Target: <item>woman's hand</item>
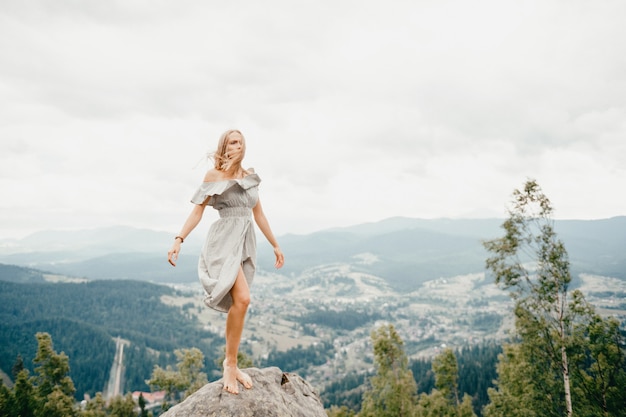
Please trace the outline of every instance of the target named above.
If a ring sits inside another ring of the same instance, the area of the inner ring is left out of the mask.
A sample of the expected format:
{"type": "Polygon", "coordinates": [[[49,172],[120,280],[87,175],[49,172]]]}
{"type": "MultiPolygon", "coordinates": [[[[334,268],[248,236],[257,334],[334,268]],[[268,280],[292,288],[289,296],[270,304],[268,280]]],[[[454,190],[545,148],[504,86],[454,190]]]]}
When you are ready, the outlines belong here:
{"type": "Polygon", "coordinates": [[[274,253],[276,258],[275,267],[276,269],[281,268],[284,264],[284,255],[281,250],[280,247],[274,247],[274,253]]]}
{"type": "Polygon", "coordinates": [[[176,238],[175,242],[172,247],[168,253],[168,261],[172,266],[176,266],[176,261],[177,261],[180,250],[180,245],[181,245],[180,241],[176,238]]]}

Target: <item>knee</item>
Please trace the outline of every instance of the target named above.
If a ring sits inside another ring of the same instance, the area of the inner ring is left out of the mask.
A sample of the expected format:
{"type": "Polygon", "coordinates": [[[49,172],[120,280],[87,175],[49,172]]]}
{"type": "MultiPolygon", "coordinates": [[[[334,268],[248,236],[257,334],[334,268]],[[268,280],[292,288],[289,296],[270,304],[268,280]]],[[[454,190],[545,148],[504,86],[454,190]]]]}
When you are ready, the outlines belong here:
{"type": "Polygon", "coordinates": [[[233,297],[233,305],[238,307],[239,308],[243,309],[247,309],[250,303],[251,299],[249,294],[245,294],[247,295],[241,295],[237,297],[233,297]]]}

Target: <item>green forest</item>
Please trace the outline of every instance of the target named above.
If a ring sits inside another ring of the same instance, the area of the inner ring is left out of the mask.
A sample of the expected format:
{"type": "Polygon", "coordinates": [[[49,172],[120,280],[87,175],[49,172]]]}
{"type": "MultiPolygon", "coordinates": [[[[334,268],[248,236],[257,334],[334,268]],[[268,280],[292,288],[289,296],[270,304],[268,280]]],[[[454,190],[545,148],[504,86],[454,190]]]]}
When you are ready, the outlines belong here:
{"type": "MultiPolygon", "coordinates": [[[[133,342],[126,352],[126,387],[128,391],[151,390],[145,382],[156,364],[163,367],[175,363],[174,350],[183,347],[199,347],[208,359],[221,354],[222,336],[198,330],[177,308],[164,305],[159,300],[160,296],[175,293],[171,288],[137,281],[97,281],[79,284],[17,283],[0,281],[0,313],[3,323],[0,327],[0,368],[6,371],[13,369],[18,358],[26,369],[33,373],[37,346],[36,333],[45,331],[51,335],[55,349],[66,354],[69,358],[70,376],[74,383],[76,400],[81,400],[84,393],[94,396],[105,387],[115,351],[114,337],[119,336],[133,342]],[[32,306],[34,299],[39,301],[32,306]]],[[[495,376],[496,356],[502,349],[498,346],[470,346],[457,352],[460,365],[460,382],[465,391],[476,397],[477,410],[486,403],[487,390],[495,376]]],[[[275,350],[256,366],[274,366],[297,373],[306,378],[308,367],[326,362],[335,352],[331,343],[321,343],[314,346],[293,348],[283,352],[275,350]]],[[[336,405],[358,410],[365,382],[370,375],[363,374],[348,376],[327,386],[321,394],[326,408],[336,405]]],[[[430,359],[410,362],[420,392],[429,392],[434,385],[430,359]]],[[[329,321],[330,326],[339,317],[318,310],[302,318],[305,323],[329,321]]],[[[353,314],[340,319],[337,326],[353,327],[355,321],[370,321],[370,314],[353,314]]],[[[213,360],[206,360],[203,369],[207,374],[218,369],[213,360]]]]}
{"type": "MultiPolygon", "coordinates": [[[[84,393],[94,395],[105,387],[115,351],[114,338],[120,337],[131,342],[126,359],[126,389],[148,391],[145,381],[156,364],[164,366],[175,363],[174,349],[197,347],[208,357],[214,357],[223,345],[221,336],[204,330],[178,308],[165,305],[160,300],[160,296],[176,294],[174,290],[165,286],[135,281],[96,281],[78,284],[48,283],[19,283],[0,281],[0,368],[6,372],[11,369],[19,354],[23,359],[24,366],[32,372],[37,347],[35,337],[36,332],[48,332],[54,341],[55,348],[67,354],[70,359],[70,375],[76,386],[76,397],[81,400],[84,393]]],[[[207,361],[206,368],[209,372],[217,368],[213,361],[207,361]]]]}
{"type": "MultiPolygon", "coordinates": [[[[502,225],[503,236],[482,243],[489,255],[484,264],[490,276],[513,300],[514,329],[506,343],[465,346],[456,350],[444,348],[431,360],[409,361],[402,339],[391,322],[371,331],[372,368],[332,382],[319,394],[330,417],[436,416],[533,417],[626,417],[626,346],[623,325],[614,317],[599,314],[580,291],[569,288],[572,281],[567,250],[553,229],[551,204],[535,181],[528,181],[523,188],[514,192],[509,217],[502,225]]],[[[13,386],[0,385],[0,415],[41,417],[60,416],[93,417],[139,415],[129,394],[105,405],[101,396],[113,359],[117,336],[129,341],[125,391],[166,389],[170,404],[184,398],[207,381],[206,375],[218,370],[215,359],[222,355],[223,337],[202,329],[182,308],[164,305],[160,300],[163,295],[177,295],[173,288],[137,281],[96,281],[77,284],[43,283],[34,271],[0,265],[0,276],[22,274],[25,282],[0,281],[0,368],[12,378],[13,386]],[[76,406],[86,392],[92,399],[82,408],[76,406]]],[[[273,351],[260,363],[247,365],[280,367],[283,371],[300,373],[304,378],[310,365],[323,364],[336,353],[332,343],[326,341],[305,347],[299,346],[283,352],[273,351]]],[[[325,323],[340,329],[350,329],[383,317],[372,310],[338,317],[315,308],[301,318],[303,324],[325,323]]],[[[141,416],[150,415],[139,403],[141,416]]]]}

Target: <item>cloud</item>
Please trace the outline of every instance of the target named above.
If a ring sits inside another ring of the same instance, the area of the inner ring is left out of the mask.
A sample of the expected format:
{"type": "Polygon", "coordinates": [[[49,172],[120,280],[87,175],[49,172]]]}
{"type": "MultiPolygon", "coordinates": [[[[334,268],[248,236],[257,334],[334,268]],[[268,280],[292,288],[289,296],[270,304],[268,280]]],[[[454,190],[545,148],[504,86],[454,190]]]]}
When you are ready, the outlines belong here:
{"type": "Polygon", "coordinates": [[[188,201],[208,165],[197,162],[212,149],[222,131],[233,127],[242,129],[248,140],[247,165],[255,167],[263,179],[261,199],[277,233],[301,233],[399,215],[418,217],[454,217],[482,213],[501,215],[512,190],[529,177],[538,178],[562,217],[595,218],[625,214],[626,200],[614,191],[623,187],[626,131],[625,28],[621,21],[626,5],[610,1],[591,3],[582,0],[512,1],[341,1],[271,2],[135,1],[86,2],[70,1],[4,1],[0,7],[0,194],[1,236],[17,236],[43,228],[69,228],[121,224],[177,231],[190,209],[188,201]],[[581,200],[581,189],[591,194],[581,200]]]}

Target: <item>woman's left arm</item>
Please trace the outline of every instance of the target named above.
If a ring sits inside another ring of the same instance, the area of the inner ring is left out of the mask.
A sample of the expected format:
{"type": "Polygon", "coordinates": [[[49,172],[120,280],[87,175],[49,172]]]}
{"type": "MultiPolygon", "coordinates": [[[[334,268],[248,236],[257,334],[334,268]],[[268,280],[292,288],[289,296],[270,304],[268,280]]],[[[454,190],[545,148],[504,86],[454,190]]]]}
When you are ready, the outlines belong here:
{"type": "Polygon", "coordinates": [[[275,266],[277,268],[281,268],[284,263],[284,255],[281,250],[275,237],[271,229],[268,221],[263,211],[260,200],[259,200],[253,209],[253,213],[255,221],[259,228],[270,244],[273,248],[276,259],[275,266]]]}

